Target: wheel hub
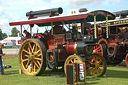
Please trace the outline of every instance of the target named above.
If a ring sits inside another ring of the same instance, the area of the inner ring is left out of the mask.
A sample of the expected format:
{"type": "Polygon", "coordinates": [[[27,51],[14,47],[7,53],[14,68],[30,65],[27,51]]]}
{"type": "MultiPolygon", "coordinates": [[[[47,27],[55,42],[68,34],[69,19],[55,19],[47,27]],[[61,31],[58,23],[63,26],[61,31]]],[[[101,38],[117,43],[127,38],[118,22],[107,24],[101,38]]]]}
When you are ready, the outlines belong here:
{"type": "Polygon", "coordinates": [[[99,68],[99,64],[97,63],[95,63],[95,67],[98,68],[99,68]]]}
{"type": "Polygon", "coordinates": [[[34,61],[34,55],[35,54],[31,53],[28,58],[29,62],[34,61]]]}

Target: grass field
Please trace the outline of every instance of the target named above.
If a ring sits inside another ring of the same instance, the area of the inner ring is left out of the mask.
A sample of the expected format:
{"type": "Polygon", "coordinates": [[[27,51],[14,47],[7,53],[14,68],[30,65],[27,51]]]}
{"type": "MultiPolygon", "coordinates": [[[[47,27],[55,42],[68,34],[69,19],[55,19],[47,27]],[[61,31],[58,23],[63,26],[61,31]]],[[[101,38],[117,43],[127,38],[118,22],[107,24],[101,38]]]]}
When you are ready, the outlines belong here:
{"type": "MultiPolygon", "coordinates": [[[[6,65],[11,65],[12,67],[13,68],[5,69],[5,73],[8,75],[0,75],[0,85],[66,85],[66,79],[64,73],[65,72],[52,72],[47,70],[40,76],[27,76],[23,74],[19,74],[18,75],[19,71],[18,56],[16,55],[7,55],[3,57],[3,63],[6,65]]],[[[123,61],[120,65],[122,66],[115,66],[117,67],[112,66],[108,66],[106,74],[105,74],[106,76],[101,77],[97,77],[89,76],[87,73],[87,83],[86,85],[128,85],[128,68],[126,68],[125,61],[123,61]]],[[[84,85],[83,83],[78,83],[78,85],[84,85]]]]}

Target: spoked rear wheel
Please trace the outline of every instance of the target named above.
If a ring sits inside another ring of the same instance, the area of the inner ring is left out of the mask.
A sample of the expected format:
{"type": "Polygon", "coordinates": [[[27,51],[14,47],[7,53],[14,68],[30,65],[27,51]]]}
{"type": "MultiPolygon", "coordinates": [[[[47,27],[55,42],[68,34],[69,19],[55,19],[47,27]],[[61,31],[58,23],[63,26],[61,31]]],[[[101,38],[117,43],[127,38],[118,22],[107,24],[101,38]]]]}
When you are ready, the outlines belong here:
{"type": "Polygon", "coordinates": [[[107,58],[107,54],[106,45],[104,44],[97,44],[99,45],[95,45],[94,48],[93,53],[99,54],[105,58],[106,60],[107,58]]]}
{"type": "Polygon", "coordinates": [[[43,71],[44,73],[44,71],[46,67],[46,59],[45,55],[46,53],[46,48],[44,44],[40,40],[36,39],[27,39],[29,40],[25,40],[23,44],[21,46],[19,52],[19,60],[20,66],[24,74],[33,76],[40,75],[43,71]]]}
{"type": "Polygon", "coordinates": [[[91,58],[91,62],[87,65],[87,73],[88,71],[89,75],[99,77],[104,75],[106,71],[107,67],[106,61],[105,60],[101,55],[97,54],[92,54],[91,58]]]}

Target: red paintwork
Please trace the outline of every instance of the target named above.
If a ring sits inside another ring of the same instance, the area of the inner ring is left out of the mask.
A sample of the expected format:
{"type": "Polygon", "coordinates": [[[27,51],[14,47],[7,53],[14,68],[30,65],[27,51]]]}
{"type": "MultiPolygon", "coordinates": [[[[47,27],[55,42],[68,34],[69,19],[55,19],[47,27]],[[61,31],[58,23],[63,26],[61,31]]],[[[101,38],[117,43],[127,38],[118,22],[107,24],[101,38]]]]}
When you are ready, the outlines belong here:
{"type": "Polygon", "coordinates": [[[37,37],[40,38],[42,37],[38,34],[34,34],[33,37],[33,38],[37,37]]]}
{"type": "Polygon", "coordinates": [[[94,48],[93,53],[95,53],[99,54],[103,56],[103,49],[101,45],[102,44],[97,44],[99,45],[95,45],[94,48]]]}
{"type": "Polygon", "coordinates": [[[47,39],[48,46],[51,45],[52,45],[54,44],[54,40],[53,39],[49,39],[48,41],[47,39]]]}
{"type": "Polygon", "coordinates": [[[53,45],[49,45],[49,49],[53,49],[57,48],[57,45],[55,44],[53,45]]]}
{"type": "Polygon", "coordinates": [[[107,40],[109,44],[110,43],[121,42],[123,42],[123,35],[121,34],[111,34],[113,35],[109,35],[109,39],[107,40]]]}
{"type": "Polygon", "coordinates": [[[49,45],[53,45],[54,44],[53,35],[52,37],[51,32],[48,33],[48,38],[47,43],[49,48],[49,45]]]}
{"type": "Polygon", "coordinates": [[[72,43],[67,43],[65,46],[66,52],[69,54],[74,54],[76,50],[75,46],[76,42],[70,42],[72,43]]]}
{"type": "Polygon", "coordinates": [[[98,42],[98,44],[108,44],[107,40],[103,38],[101,38],[98,42]]]}
{"type": "Polygon", "coordinates": [[[20,40],[19,39],[18,44],[22,44],[23,42],[24,41],[20,40]]]}
{"type": "Polygon", "coordinates": [[[125,58],[126,62],[127,67],[128,65],[128,53],[126,56],[126,60],[125,58]]]}
{"type": "Polygon", "coordinates": [[[60,34],[58,35],[53,35],[54,37],[54,41],[58,44],[64,44],[65,42],[65,35],[64,34],[60,34]]]}
{"type": "Polygon", "coordinates": [[[117,45],[117,43],[109,43],[109,45],[117,45]]]}
{"type": "Polygon", "coordinates": [[[18,22],[13,22],[9,23],[10,26],[21,25],[29,24],[33,24],[46,23],[53,22],[64,21],[69,20],[82,19],[87,17],[89,15],[86,14],[82,14],[84,15],[77,15],[71,16],[61,17],[51,18],[45,19],[31,20],[18,22]]]}
{"type": "Polygon", "coordinates": [[[26,39],[30,39],[31,38],[25,37],[22,38],[26,39]]]}
{"type": "Polygon", "coordinates": [[[68,56],[65,50],[63,49],[59,49],[58,52],[58,57],[59,55],[58,60],[60,62],[62,62],[66,60],[68,56]]]}

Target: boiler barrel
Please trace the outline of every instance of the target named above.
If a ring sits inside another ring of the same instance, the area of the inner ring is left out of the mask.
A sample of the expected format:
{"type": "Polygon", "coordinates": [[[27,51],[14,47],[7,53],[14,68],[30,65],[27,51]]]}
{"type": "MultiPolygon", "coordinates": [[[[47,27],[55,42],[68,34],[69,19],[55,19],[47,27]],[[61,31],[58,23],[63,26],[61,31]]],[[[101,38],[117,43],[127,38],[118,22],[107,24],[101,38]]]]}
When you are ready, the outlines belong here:
{"type": "Polygon", "coordinates": [[[28,17],[34,18],[35,17],[45,16],[49,16],[51,12],[54,16],[57,15],[62,14],[63,13],[63,9],[60,7],[58,8],[48,9],[46,10],[34,11],[27,12],[26,15],[28,17]]]}
{"type": "Polygon", "coordinates": [[[67,43],[65,46],[65,49],[67,53],[71,55],[72,54],[76,53],[77,54],[85,54],[87,56],[91,55],[93,51],[93,46],[96,44],[86,44],[83,42],[69,42],[71,43],[67,43]]]}

